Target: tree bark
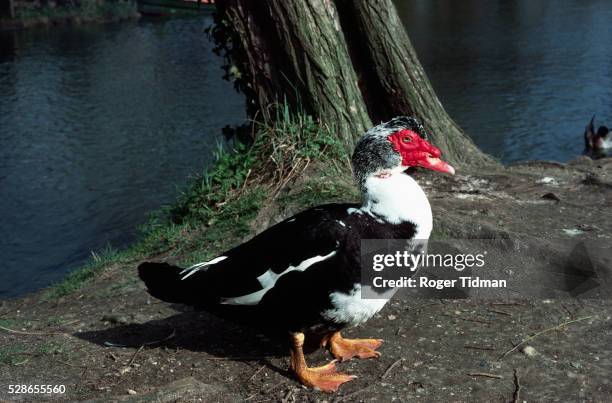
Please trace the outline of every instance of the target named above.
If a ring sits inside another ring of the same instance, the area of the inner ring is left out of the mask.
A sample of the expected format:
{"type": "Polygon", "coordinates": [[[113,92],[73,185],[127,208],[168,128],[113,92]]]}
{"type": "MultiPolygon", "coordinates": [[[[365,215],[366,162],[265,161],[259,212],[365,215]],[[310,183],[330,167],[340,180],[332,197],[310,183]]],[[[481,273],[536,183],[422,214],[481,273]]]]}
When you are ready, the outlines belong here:
{"type": "Polygon", "coordinates": [[[15,18],[14,5],[14,0],[2,0],[1,3],[2,3],[0,7],[0,16],[4,16],[12,19],[15,18]]]}
{"type": "Polygon", "coordinates": [[[314,116],[337,132],[347,146],[351,146],[372,123],[378,123],[399,115],[417,116],[432,135],[432,142],[442,150],[449,161],[461,165],[480,165],[493,163],[491,159],[480,151],[445,111],[429,82],[400,20],[392,0],[259,0],[217,0],[217,27],[221,24],[231,32],[231,60],[240,72],[240,87],[247,96],[251,116],[261,111],[267,119],[266,110],[271,103],[287,101],[294,109],[302,110],[314,116]]]}
{"type": "Polygon", "coordinates": [[[344,142],[350,146],[371,124],[357,81],[334,4],[329,0],[290,1],[282,0],[253,1],[245,0],[227,0],[216,3],[236,33],[247,62],[240,66],[241,72],[248,75],[246,91],[252,91],[249,102],[254,103],[255,109],[265,113],[269,105],[286,101],[292,106],[314,115],[337,132],[344,142]]]}

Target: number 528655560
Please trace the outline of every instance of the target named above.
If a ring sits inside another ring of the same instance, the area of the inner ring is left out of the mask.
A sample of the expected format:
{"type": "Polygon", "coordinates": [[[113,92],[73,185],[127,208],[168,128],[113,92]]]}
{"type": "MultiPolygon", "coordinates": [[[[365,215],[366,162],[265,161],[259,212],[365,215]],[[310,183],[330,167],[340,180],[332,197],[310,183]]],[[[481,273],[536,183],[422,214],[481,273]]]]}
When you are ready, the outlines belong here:
{"type": "Polygon", "coordinates": [[[63,394],[67,391],[65,385],[33,385],[18,384],[14,385],[8,385],[8,393],[11,394],[63,394]]]}

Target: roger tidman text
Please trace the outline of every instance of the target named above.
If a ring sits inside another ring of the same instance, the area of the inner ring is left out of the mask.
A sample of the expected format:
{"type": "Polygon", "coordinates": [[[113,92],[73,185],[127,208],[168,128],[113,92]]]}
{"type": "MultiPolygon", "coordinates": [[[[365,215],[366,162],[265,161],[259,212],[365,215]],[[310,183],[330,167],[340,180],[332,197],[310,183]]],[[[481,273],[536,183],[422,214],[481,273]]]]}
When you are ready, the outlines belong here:
{"type": "Polygon", "coordinates": [[[447,288],[453,288],[457,287],[468,288],[507,288],[507,280],[487,279],[482,279],[479,277],[464,276],[457,279],[430,279],[426,277],[420,277],[416,278],[410,277],[401,277],[398,279],[385,279],[382,277],[374,277],[372,284],[375,288],[434,288],[439,290],[447,288]]]}

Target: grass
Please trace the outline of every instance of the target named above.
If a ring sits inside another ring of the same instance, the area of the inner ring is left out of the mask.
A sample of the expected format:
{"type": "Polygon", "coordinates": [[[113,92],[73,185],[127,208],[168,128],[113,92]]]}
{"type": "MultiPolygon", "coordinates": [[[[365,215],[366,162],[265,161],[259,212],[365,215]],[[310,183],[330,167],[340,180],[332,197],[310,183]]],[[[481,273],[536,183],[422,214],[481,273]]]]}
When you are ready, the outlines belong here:
{"type": "Polygon", "coordinates": [[[292,204],[297,205],[303,208],[309,208],[324,202],[345,202],[359,199],[359,193],[356,187],[351,183],[347,183],[340,181],[336,181],[335,178],[325,178],[323,179],[313,179],[309,181],[302,187],[298,193],[292,193],[284,195],[280,198],[281,203],[286,204],[292,204]]]}
{"type": "Polygon", "coordinates": [[[79,289],[88,281],[95,276],[97,270],[111,263],[119,261],[121,257],[125,256],[126,252],[119,252],[109,245],[99,252],[92,252],[92,256],[87,264],[81,268],[74,271],[69,274],[60,282],[56,284],[43,295],[44,299],[55,299],[71,293],[79,289]]]}
{"type": "Polygon", "coordinates": [[[22,364],[28,360],[27,356],[52,355],[56,355],[64,353],[61,345],[56,343],[47,343],[28,345],[21,343],[2,345],[0,348],[0,365],[18,365],[22,364]]]}
{"type": "Polygon", "coordinates": [[[303,208],[327,201],[356,198],[355,187],[336,179],[350,177],[349,160],[343,145],[332,132],[307,115],[290,113],[286,104],[275,108],[273,121],[268,123],[253,123],[251,135],[247,141],[235,143],[229,150],[218,148],[215,165],[208,171],[191,179],[174,203],[151,214],[147,223],[140,228],[140,241],[128,249],[120,252],[109,248],[93,255],[91,261],[81,268],[68,275],[64,280],[47,291],[44,298],[53,299],[75,292],[92,279],[100,269],[112,263],[134,261],[161,254],[176,257],[183,265],[204,260],[253,233],[252,222],[257,216],[262,206],[277,200],[281,205],[291,203],[303,208]],[[289,196],[280,193],[286,185],[299,176],[310,166],[324,167],[325,173],[332,175],[326,179],[310,179],[289,196]]]}
{"type": "Polygon", "coordinates": [[[26,350],[23,344],[17,343],[13,344],[8,344],[0,347],[0,364],[9,365],[14,365],[22,360],[21,356],[26,350]]]}

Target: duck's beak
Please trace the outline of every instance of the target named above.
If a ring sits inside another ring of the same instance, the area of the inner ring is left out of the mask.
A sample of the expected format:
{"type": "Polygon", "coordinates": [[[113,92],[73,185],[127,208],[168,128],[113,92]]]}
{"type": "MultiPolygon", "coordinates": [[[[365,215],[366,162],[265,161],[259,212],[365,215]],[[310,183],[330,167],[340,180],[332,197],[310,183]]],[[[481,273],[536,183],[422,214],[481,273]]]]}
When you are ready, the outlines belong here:
{"type": "Polygon", "coordinates": [[[455,174],[455,170],[451,165],[440,159],[441,153],[439,149],[428,142],[422,139],[421,147],[422,151],[418,152],[417,165],[425,168],[454,175],[455,174]]]}
{"type": "Polygon", "coordinates": [[[446,173],[453,175],[455,174],[455,169],[449,164],[437,157],[431,156],[433,155],[429,155],[422,158],[419,162],[419,166],[429,169],[446,173]]]}

